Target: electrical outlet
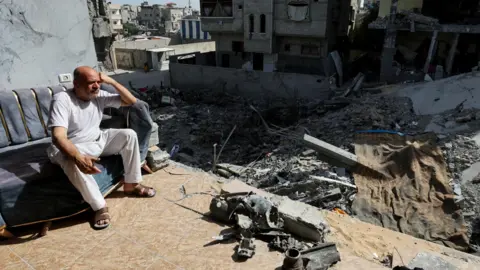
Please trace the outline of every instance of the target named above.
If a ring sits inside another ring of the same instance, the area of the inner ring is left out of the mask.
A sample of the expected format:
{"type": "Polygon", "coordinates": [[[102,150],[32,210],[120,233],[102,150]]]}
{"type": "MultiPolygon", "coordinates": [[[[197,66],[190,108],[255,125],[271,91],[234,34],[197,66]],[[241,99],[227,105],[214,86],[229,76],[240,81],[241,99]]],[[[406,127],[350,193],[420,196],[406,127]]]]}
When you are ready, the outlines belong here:
{"type": "Polygon", "coordinates": [[[59,75],[59,79],[60,83],[65,83],[72,82],[72,75],[69,73],[65,74],[61,74],[59,75]]]}

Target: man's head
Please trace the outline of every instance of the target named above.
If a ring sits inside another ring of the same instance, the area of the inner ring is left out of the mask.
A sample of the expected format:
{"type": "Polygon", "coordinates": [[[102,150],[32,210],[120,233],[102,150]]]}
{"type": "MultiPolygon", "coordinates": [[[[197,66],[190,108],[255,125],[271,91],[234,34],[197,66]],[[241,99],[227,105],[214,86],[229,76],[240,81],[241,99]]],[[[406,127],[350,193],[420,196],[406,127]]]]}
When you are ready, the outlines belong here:
{"type": "Polygon", "coordinates": [[[99,73],[92,68],[87,66],[82,66],[75,69],[73,74],[73,78],[74,90],[77,97],[82,100],[87,101],[91,100],[97,96],[99,92],[100,88],[101,81],[99,73]]]}

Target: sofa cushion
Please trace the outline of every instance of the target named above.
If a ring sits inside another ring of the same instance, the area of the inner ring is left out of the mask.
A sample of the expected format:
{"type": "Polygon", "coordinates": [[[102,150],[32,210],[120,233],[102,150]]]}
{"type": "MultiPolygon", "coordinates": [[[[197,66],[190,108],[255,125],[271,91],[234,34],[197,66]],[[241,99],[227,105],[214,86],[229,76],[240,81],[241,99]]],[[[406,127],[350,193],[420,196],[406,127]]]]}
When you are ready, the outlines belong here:
{"type": "MultiPolygon", "coordinates": [[[[35,93],[38,103],[43,124],[45,126],[48,121],[49,117],[50,103],[51,105],[52,96],[53,94],[49,88],[43,87],[33,88],[33,90],[35,93]]],[[[51,136],[51,132],[48,128],[47,131],[48,136],[51,136]]]]}
{"type": "Polygon", "coordinates": [[[10,138],[12,144],[18,144],[25,143],[29,140],[27,132],[26,127],[22,118],[23,116],[20,110],[20,107],[14,94],[12,91],[0,91],[0,108],[2,111],[4,119],[6,124],[6,128],[10,138]]]}
{"type": "MultiPolygon", "coordinates": [[[[49,219],[72,215],[89,207],[83,201],[81,195],[70,182],[60,167],[51,163],[46,154],[46,150],[50,143],[49,139],[25,144],[20,148],[13,148],[0,152],[0,207],[1,217],[9,227],[17,226],[49,219]]],[[[120,156],[103,157],[99,163],[99,168],[102,172],[94,176],[102,193],[106,194],[118,181],[118,177],[123,174],[123,166],[120,156]]]]}
{"type": "Polygon", "coordinates": [[[43,122],[41,117],[40,110],[35,93],[30,89],[21,89],[19,90],[14,90],[18,98],[19,102],[24,118],[27,131],[31,140],[38,140],[47,137],[46,127],[43,122]]]}

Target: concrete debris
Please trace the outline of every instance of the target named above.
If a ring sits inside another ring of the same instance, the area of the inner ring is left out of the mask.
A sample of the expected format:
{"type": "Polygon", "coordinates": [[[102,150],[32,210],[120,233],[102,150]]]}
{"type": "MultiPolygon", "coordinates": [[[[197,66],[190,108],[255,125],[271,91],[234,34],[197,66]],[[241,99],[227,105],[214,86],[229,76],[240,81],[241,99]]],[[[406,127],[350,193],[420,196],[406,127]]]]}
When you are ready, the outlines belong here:
{"type": "Polygon", "coordinates": [[[408,267],[414,269],[421,268],[419,269],[430,270],[436,270],[440,269],[445,270],[458,270],[459,268],[446,261],[442,258],[431,254],[422,252],[422,253],[417,254],[417,255],[413,260],[408,263],[408,267]]]}
{"type": "Polygon", "coordinates": [[[161,99],[161,103],[165,105],[170,105],[174,106],[175,104],[175,99],[168,96],[162,96],[161,99]]]}
{"type": "Polygon", "coordinates": [[[244,247],[248,243],[247,247],[252,247],[251,240],[255,237],[269,242],[269,246],[274,249],[284,251],[290,248],[296,248],[300,250],[305,250],[314,247],[323,241],[325,234],[329,232],[329,228],[322,214],[315,208],[306,204],[268,193],[264,196],[254,194],[255,189],[237,181],[236,184],[226,184],[222,194],[213,198],[210,205],[210,217],[217,221],[231,225],[236,227],[241,240],[239,247],[244,257],[249,257],[253,249],[244,247]],[[229,190],[229,185],[233,193],[224,193],[225,190],[229,190]]]}
{"type": "MultiPolygon", "coordinates": [[[[471,107],[455,108],[459,103],[450,106],[453,110],[433,116],[416,116],[411,98],[383,94],[377,95],[361,90],[347,99],[319,100],[307,100],[289,99],[261,101],[247,99],[208,89],[173,91],[165,88],[160,90],[163,95],[175,98],[175,106],[152,107],[152,117],[159,125],[159,146],[168,150],[175,144],[182,145],[182,149],[191,148],[180,160],[207,171],[212,171],[213,145],[225,145],[220,162],[213,172],[224,177],[238,179],[231,182],[247,183],[257,189],[256,194],[263,196],[263,190],[282,196],[289,203],[311,204],[311,211],[298,206],[286,206],[270,200],[278,211],[283,223],[284,233],[304,237],[314,242],[319,241],[325,233],[321,217],[308,220],[309,213],[316,213],[315,207],[352,214],[351,205],[356,193],[351,166],[356,164],[353,145],[355,134],[360,131],[377,130],[397,131],[407,135],[421,133],[427,130],[438,132],[444,155],[453,180],[452,184],[461,184],[461,197],[456,198],[464,204],[463,211],[477,214],[464,217],[471,233],[475,232],[473,223],[480,214],[480,187],[473,179],[480,173],[480,165],[475,165],[480,159],[480,149],[473,139],[474,135],[452,136],[451,131],[460,132],[466,131],[471,127],[480,127],[476,110],[471,107]],[[335,181],[314,181],[310,176],[330,179],[335,181]],[[456,122],[466,115],[472,121],[461,123],[456,122]],[[250,104],[254,104],[258,113],[251,109],[250,104]],[[335,190],[334,196],[329,197],[330,190],[335,190]],[[229,137],[230,132],[235,125],[235,132],[229,137]],[[310,141],[307,145],[304,138],[310,141]]],[[[287,236],[268,236],[269,241],[277,241],[274,246],[286,248],[293,245],[287,236]]],[[[235,219],[229,219],[233,209],[227,209],[224,219],[235,225],[235,219]]],[[[364,83],[362,87],[383,89],[381,85],[364,83]]],[[[346,90],[339,88],[339,96],[346,90]]],[[[255,219],[246,214],[255,225],[255,219]]]]}
{"type": "MultiPolygon", "coordinates": [[[[233,126],[237,128],[224,148],[221,160],[213,172],[225,178],[237,178],[256,187],[296,200],[323,206],[330,210],[337,208],[351,214],[350,207],[355,191],[342,187],[342,200],[320,203],[318,199],[325,196],[327,191],[342,186],[336,183],[318,182],[310,179],[310,175],[328,178],[355,186],[349,164],[354,165],[353,144],[355,133],[360,130],[383,129],[390,130],[396,128],[413,132],[423,131],[423,127],[418,125],[419,119],[412,111],[412,102],[407,98],[384,96],[376,96],[360,91],[361,96],[353,95],[350,99],[322,100],[297,100],[294,105],[290,100],[272,100],[268,104],[260,103],[206,89],[184,90],[174,92],[166,89],[156,89],[175,99],[175,106],[157,107],[152,109],[152,118],[159,124],[159,146],[168,150],[177,143],[193,150],[188,156],[187,163],[207,171],[212,170],[213,144],[220,146],[224,144],[233,126]],[[305,145],[302,140],[305,133],[316,142],[321,141],[321,146],[328,145],[331,153],[334,157],[346,152],[347,162],[333,162],[317,151],[318,145],[305,145]],[[274,132],[269,132],[259,116],[248,104],[254,104],[263,119],[274,132]],[[337,174],[336,168],[346,168],[337,174]]],[[[381,87],[381,85],[368,83],[364,87],[381,87]]]]}
{"type": "Polygon", "coordinates": [[[302,251],[301,255],[304,260],[305,270],[329,269],[328,268],[341,260],[340,255],[334,243],[324,243],[317,246],[307,250],[302,251]]]}
{"type": "Polygon", "coordinates": [[[285,260],[284,258],[282,269],[289,270],[320,270],[327,269],[333,265],[341,260],[340,255],[334,243],[324,243],[314,247],[306,250],[300,251],[294,248],[288,249],[285,253],[285,260]]]}
{"type": "Polygon", "coordinates": [[[246,230],[250,229],[253,225],[253,221],[247,216],[241,214],[237,214],[236,216],[236,220],[237,226],[241,229],[246,230]]]}
{"type": "Polygon", "coordinates": [[[239,258],[251,258],[254,256],[256,247],[254,243],[255,238],[242,238],[240,241],[239,245],[238,245],[236,253],[239,258]]]}
{"type": "Polygon", "coordinates": [[[161,150],[158,146],[153,146],[148,149],[147,157],[146,159],[148,165],[153,172],[157,171],[168,166],[168,160],[170,159],[170,155],[166,152],[161,150]]]}
{"type": "MultiPolygon", "coordinates": [[[[276,232],[276,234],[273,239],[269,243],[269,248],[283,252],[288,251],[286,250],[291,249],[304,250],[309,248],[313,245],[296,239],[289,234],[281,233],[276,232]]],[[[271,235],[261,234],[261,238],[265,238],[271,235]]]]}
{"type": "Polygon", "coordinates": [[[216,165],[217,169],[222,169],[227,171],[233,175],[238,176],[240,176],[246,169],[245,167],[231,164],[227,164],[223,163],[224,164],[218,164],[216,165]]]}
{"type": "Polygon", "coordinates": [[[309,135],[305,134],[303,139],[305,144],[309,147],[316,150],[320,155],[324,156],[329,161],[333,163],[340,164],[350,168],[354,167],[358,165],[357,158],[355,155],[348,152],[342,149],[325,142],[317,139],[309,135]]]}

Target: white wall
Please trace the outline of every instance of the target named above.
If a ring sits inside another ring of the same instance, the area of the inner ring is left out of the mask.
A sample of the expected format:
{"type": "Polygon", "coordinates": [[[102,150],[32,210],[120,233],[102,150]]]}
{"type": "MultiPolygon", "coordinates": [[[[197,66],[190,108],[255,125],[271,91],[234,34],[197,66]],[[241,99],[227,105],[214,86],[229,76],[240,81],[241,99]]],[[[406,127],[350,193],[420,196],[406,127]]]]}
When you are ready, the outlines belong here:
{"type": "Polygon", "coordinates": [[[38,86],[59,85],[58,74],[67,73],[72,73],[75,67],[82,65],[96,66],[97,62],[92,35],[92,28],[87,7],[87,1],[69,0],[15,0],[13,1],[3,1],[0,6],[0,89],[28,88],[38,86]]]}

